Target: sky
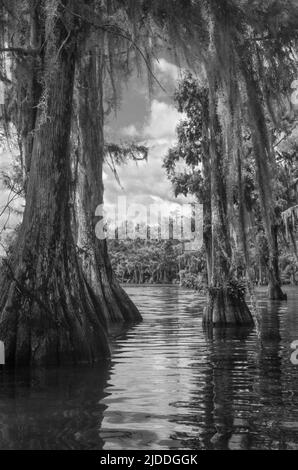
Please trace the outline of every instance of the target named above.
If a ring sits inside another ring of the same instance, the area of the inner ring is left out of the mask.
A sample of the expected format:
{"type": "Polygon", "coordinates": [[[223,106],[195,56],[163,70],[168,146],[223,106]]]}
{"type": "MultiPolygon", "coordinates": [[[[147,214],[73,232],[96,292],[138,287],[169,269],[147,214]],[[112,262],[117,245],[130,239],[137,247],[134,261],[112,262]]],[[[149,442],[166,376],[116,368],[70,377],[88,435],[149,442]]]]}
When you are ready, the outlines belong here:
{"type": "MultiPolygon", "coordinates": [[[[130,162],[117,169],[121,184],[119,185],[110,169],[105,164],[104,171],[104,183],[105,187],[104,198],[106,208],[117,203],[118,196],[126,196],[129,204],[130,202],[149,205],[153,203],[161,204],[165,203],[170,205],[189,201],[183,197],[176,199],[171,186],[162,167],[163,158],[167,153],[168,149],[176,142],[175,130],[179,120],[184,117],[174,108],[173,95],[178,80],[182,73],[175,65],[162,57],[155,65],[154,72],[163,89],[155,84],[151,98],[149,96],[146,73],[142,78],[135,74],[123,88],[122,97],[117,113],[110,115],[106,122],[105,129],[106,140],[110,142],[136,142],[145,145],[149,148],[148,160],[143,162],[130,162]]],[[[13,160],[11,152],[6,149],[0,148],[0,172],[8,171],[13,160]]],[[[0,181],[0,210],[6,203],[10,194],[0,181]]],[[[12,228],[18,221],[18,217],[13,214],[9,221],[8,227],[12,228]]],[[[3,214],[0,218],[0,231],[7,218],[7,214],[3,214]]],[[[16,205],[23,204],[20,200],[16,205]]]]}
{"type": "Polygon", "coordinates": [[[173,94],[178,80],[181,76],[180,70],[173,64],[164,59],[160,59],[155,65],[155,74],[158,80],[166,91],[163,91],[156,83],[153,96],[149,97],[146,77],[133,77],[128,84],[123,94],[122,105],[116,117],[111,117],[106,127],[107,134],[112,141],[136,141],[146,145],[149,149],[148,162],[131,162],[117,169],[122,187],[120,187],[111,171],[105,167],[104,181],[105,185],[105,204],[113,203],[117,197],[125,195],[130,201],[146,204],[168,202],[166,203],[184,202],[185,198],[181,197],[177,200],[174,196],[173,190],[162,167],[163,159],[169,148],[176,143],[176,126],[183,117],[174,107],[173,94]]]}

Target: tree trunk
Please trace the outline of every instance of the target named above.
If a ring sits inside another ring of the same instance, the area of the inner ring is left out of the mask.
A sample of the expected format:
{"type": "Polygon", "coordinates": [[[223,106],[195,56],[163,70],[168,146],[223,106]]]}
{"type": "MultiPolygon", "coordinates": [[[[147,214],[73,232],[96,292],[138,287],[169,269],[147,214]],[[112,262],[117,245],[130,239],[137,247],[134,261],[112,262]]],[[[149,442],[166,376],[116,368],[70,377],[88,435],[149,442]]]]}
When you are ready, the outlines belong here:
{"type": "Polygon", "coordinates": [[[207,301],[207,305],[204,312],[203,323],[207,325],[209,324],[215,326],[224,326],[231,325],[248,326],[253,324],[253,320],[249,309],[246,303],[244,294],[241,293],[229,286],[224,286],[226,287],[210,288],[209,289],[207,301]]]}
{"type": "MultiPolygon", "coordinates": [[[[30,57],[26,57],[26,70],[24,74],[24,60],[17,60],[15,65],[12,69],[13,84],[16,84],[14,92],[12,96],[12,101],[10,105],[11,119],[17,130],[20,159],[22,174],[22,185],[26,194],[27,179],[29,172],[32,153],[38,106],[42,91],[39,74],[39,67],[41,63],[41,55],[37,55],[30,57]]],[[[41,7],[40,2],[30,2],[30,34],[28,34],[28,41],[31,49],[37,49],[44,41],[40,26],[40,11],[41,7]]],[[[11,39],[13,47],[17,47],[20,43],[24,41],[24,31],[20,28],[16,18],[18,13],[15,11],[13,17],[15,33],[11,39]]],[[[12,4],[12,10],[17,6],[12,4]]]]}
{"type": "Polygon", "coordinates": [[[211,176],[209,143],[209,111],[208,98],[207,96],[201,101],[202,113],[202,167],[204,179],[203,211],[203,239],[205,251],[207,274],[207,285],[211,284],[212,270],[212,220],[211,191],[211,176]]]}
{"type": "MultiPolygon", "coordinates": [[[[71,232],[69,200],[70,190],[70,160],[69,145],[76,49],[76,40],[67,28],[72,28],[66,15],[63,2],[59,2],[52,26],[52,37],[47,42],[44,61],[45,67],[45,109],[39,111],[37,121],[38,127],[35,131],[27,194],[27,201],[22,224],[14,252],[10,260],[6,262],[6,268],[2,275],[0,310],[0,338],[5,344],[7,363],[14,365],[31,365],[88,362],[99,360],[110,353],[101,310],[95,297],[86,283],[77,257],[75,244],[71,232]],[[53,65],[53,55],[56,61],[53,65]]],[[[51,19],[47,10],[44,20],[49,28],[51,19]]]]}
{"type": "Polygon", "coordinates": [[[241,58],[241,68],[246,84],[248,100],[248,107],[250,115],[250,122],[256,167],[256,173],[260,198],[261,212],[268,244],[269,254],[268,272],[269,282],[269,287],[268,291],[269,299],[280,300],[284,300],[288,297],[282,291],[280,283],[278,265],[278,253],[276,227],[274,209],[272,167],[274,162],[271,148],[269,140],[266,120],[260,96],[261,94],[258,83],[254,77],[253,66],[249,61],[242,60],[245,55],[240,48],[239,53],[241,58]]]}
{"type": "Polygon", "coordinates": [[[78,225],[79,229],[78,245],[83,255],[83,269],[89,284],[95,293],[108,324],[124,321],[128,322],[141,321],[141,314],[120,285],[113,272],[109,259],[106,240],[100,240],[96,237],[95,228],[98,219],[95,215],[97,207],[103,204],[103,186],[102,173],[104,154],[103,123],[102,80],[101,70],[102,64],[99,55],[94,48],[89,51],[84,48],[81,55],[78,78],[78,95],[80,147],[79,153],[80,160],[79,195],[80,204],[78,225]]]}
{"type": "MultiPolygon", "coordinates": [[[[31,59],[30,69],[26,94],[22,101],[23,110],[20,114],[23,118],[21,136],[22,134],[22,152],[24,159],[23,165],[24,188],[26,193],[27,181],[29,175],[33,148],[34,136],[34,132],[36,124],[38,104],[39,104],[42,92],[42,87],[38,79],[38,74],[39,60],[33,57],[31,59]]],[[[37,49],[44,39],[41,35],[40,24],[41,7],[39,3],[33,3],[30,7],[30,23],[31,27],[30,36],[30,47],[33,49],[37,49]]]]}
{"type": "Polygon", "coordinates": [[[287,295],[282,290],[280,286],[281,285],[279,267],[278,244],[278,239],[277,235],[278,227],[276,226],[272,226],[272,237],[274,245],[274,249],[269,253],[268,274],[269,281],[268,284],[268,298],[271,300],[287,300],[287,295]]]}
{"type": "Polygon", "coordinates": [[[258,284],[261,286],[263,284],[262,277],[263,277],[262,272],[262,268],[261,261],[259,261],[259,272],[258,270],[259,274],[259,280],[258,284]]]}
{"type": "Polygon", "coordinates": [[[203,317],[203,323],[207,325],[219,326],[228,325],[248,325],[253,324],[253,319],[245,301],[245,296],[242,290],[233,279],[231,267],[232,251],[230,241],[230,236],[228,224],[227,203],[224,168],[222,149],[221,132],[218,117],[216,111],[215,93],[216,87],[215,79],[212,72],[209,74],[209,113],[210,135],[209,149],[211,164],[211,186],[212,232],[212,254],[211,277],[208,287],[208,292],[207,303],[203,317]]]}

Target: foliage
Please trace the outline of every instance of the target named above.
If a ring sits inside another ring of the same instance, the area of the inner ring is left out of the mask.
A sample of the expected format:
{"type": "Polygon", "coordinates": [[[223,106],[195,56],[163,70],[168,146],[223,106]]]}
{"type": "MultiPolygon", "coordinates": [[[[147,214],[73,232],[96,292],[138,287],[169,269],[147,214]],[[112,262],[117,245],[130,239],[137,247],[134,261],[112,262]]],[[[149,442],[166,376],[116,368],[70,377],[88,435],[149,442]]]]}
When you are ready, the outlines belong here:
{"type": "Polygon", "coordinates": [[[119,281],[129,283],[179,283],[183,286],[196,289],[199,285],[198,274],[201,273],[204,277],[205,267],[204,257],[202,252],[190,252],[184,251],[184,246],[182,242],[171,240],[153,240],[147,241],[138,239],[136,240],[109,240],[108,246],[113,269],[119,281]]]}
{"type": "Polygon", "coordinates": [[[202,108],[201,103],[206,97],[207,90],[200,85],[198,80],[194,79],[191,73],[187,72],[179,84],[174,96],[175,103],[178,111],[185,114],[185,118],[180,122],[177,128],[177,143],[174,147],[170,148],[167,155],[164,159],[163,165],[170,180],[173,185],[174,191],[176,196],[180,194],[186,195],[193,194],[202,202],[202,194],[204,190],[204,181],[201,168],[202,158],[202,108]]]}
{"type": "MultiPolygon", "coordinates": [[[[184,113],[183,119],[177,127],[177,144],[169,150],[164,160],[164,166],[167,174],[173,185],[175,194],[194,194],[200,202],[206,202],[204,195],[206,191],[206,180],[202,174],[202,164],[203,148],[202,129],[203,125],[202,114],[203,104],[207,92],[206,88],[195,78],[188,71],[179,83],[175,95],[175,103],[178,110],[184,113]]],[[[257,169],[253,154],[252,134],[248,126],[242,123],[242,175],[242,191],[247,249],[252,270],[252,282],[262,282],[266,275],[259,279],[260,269],[266,271],[270,257],[268,244],[257,187],[257,169]]],[[[275,158],[271,163],[271,171],[274,176],[273,197],[272,201],[275,218],[275,224],[279,230],[280,251],[285,248],[284,232],[285,228],[281,216],[282,211],[292,206],[297,200],[297,149],[294,138],[296,129],[287,117],[284,117],[281,128],[275,128],[274,154],[275,158]]],[[[238,273],[236,277],[243,276],[246,270],[246,263],[241,254],[241,244],[237,243],[233,250],[233,260],[231,266],[234,272],[238,273]],[[242,268],[239,270],[237,258],[237,249],[240,254],[242,268]]],[[[229,180],[232,205],[233,212],[239,211],[240,195],[237,187],[238,183],[237,180],[229,180]]],[[[239,234],[239,222],[235,216],[232,220],[234,230],[239,234]]]]}

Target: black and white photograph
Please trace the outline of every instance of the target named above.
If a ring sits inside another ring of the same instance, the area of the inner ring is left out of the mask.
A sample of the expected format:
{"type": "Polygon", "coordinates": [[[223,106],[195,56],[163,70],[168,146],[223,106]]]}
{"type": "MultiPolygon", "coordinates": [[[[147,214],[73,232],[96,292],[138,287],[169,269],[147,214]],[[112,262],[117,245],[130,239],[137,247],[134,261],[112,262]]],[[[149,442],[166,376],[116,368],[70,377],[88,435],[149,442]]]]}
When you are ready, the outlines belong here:
{"type": "Polygon", "coordinates": [[[0,0],[0,458],[3,451],[88,451],[95,458],[92,467],[153,468],[174,465],[206,468],[212,466],[212,456],[219,456],[222,466],[240,452],[240,462],[260,451],[298,451],[298,0],[0,0]]]}

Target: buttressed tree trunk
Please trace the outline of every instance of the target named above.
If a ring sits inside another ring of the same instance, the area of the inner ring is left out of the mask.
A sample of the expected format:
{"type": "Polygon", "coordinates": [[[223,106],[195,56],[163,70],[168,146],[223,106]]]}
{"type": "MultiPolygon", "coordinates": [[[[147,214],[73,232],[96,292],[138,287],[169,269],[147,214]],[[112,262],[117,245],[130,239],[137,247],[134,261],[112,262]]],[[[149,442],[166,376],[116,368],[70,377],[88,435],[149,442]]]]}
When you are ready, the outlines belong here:
{"type": "Polygon", "coordinates": [[[206,325],[221,326],[230,325],[249,325],[253,324],[253,319],[245,300],[245,292],[233,277],[231,271],[232,249],[230,241],[230,233],[228,223],[226,184],[224,168],[222,138],[216,106],[216,82],[212,70],[209,73],[209,117],[210,135],[209,146],[211,165],[211,196],[212,222],[212,254],[211,277],[208,287],[208,294],[207,305],[204,310],[203,323],[206,325]]]}
{"type": "Polygon", "coordinates": [[[99,220],[96,214],[96,208],[103,203],[103,181],[102,174],[104,154],[103,121],[102,63],[98,49],[91,47],[81,51],[80,63],[78,69],[78,105],[79,127],[79,171],[78,186],[79,192],[78,211],[78,245],[81,255],[84,273],[89,284],[95,293],[106,321],[108,325],[119,322],[132,322],[141,320],[141,315],[136,307],[121,287],[113,274],[108,254],[106,240],[101,240],[96,237],[95,227],[99,220]]]}
{"type": "Polygon", "coordinates": [[[7,263],[1,281],[0,312],[0,338],[5,344],[7,363],[15,365],[30,365],[87,362],[98,360],[109,354],[109,348],[101,309],[85,280],[79,262],[71,230],[69,200],[71,171],[69,145],[76,52],[76,35],[74,31],[74,17],[66,15],[64,5],[72,2],[65,1],[60,3],[52,2],[56,9],[54,16],[51,8],[45,9],[44,26],[50,34],[47,41],[44,59],[45,75],[45,95],[44,109],[39,110],[35,132],[27,192],[27,201],[22,224],[13,255],[7,263]]]}

